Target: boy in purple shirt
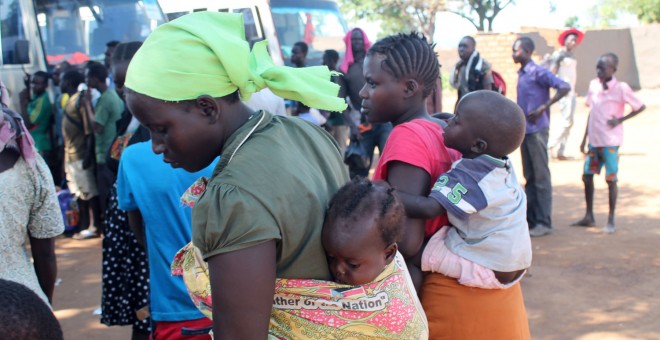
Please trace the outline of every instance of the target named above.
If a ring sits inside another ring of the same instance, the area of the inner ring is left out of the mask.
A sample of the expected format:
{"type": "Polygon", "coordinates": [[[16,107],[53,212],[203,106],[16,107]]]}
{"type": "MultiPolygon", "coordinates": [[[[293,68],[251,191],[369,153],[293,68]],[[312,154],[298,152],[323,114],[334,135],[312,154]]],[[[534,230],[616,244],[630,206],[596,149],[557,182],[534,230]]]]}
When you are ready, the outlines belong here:
{"type": "Polygon", "coordinates": [[[528,37],[519,37],[512,46],[514,62],[521,65],[517,86],[517,102],[525,114],[527,122],[525,136],[520,148],[522,157],[523,173],[526,180],[525,189],[527,196],[527,219],[530,230],[530,236],[536,237],[546,235],[552,232],[551,216],[552,208],[552,190],[550,173],[548,165],[548,154],[547,150],[549,130],[549,107],[563,97],[568,94],[571,88],[569,84],[558,78],[547,69],[536,64],[530,59],[535,48],[533,41],[528,37]],[[556,88],[556,94],[550,99],[550,88],[556,88]]]}
{"type": "Polygon", "coordinates": [[[585,103],[591,108],[587,128],[580,147],[581,151],[587,155],[584,167],[583,181],[585,186],[586,214],[583,219],[572,224],[574,226],[582,226],[589,227],[594,225],[595,221],[593,213],[593,198],[594,190],[593,175],[600,172],[604,164],[606,171],[606,180],[609,192],[609,209],[608,222],[603,231],[607,233],[615,232],[614,214],[617,196],[618,149],[623,140],[623,127],[621,123],[637,115],[646,108],[642,101],[633,93],[629,85],[623,82],[619,82],[614,76],[618,65],[618,57],[613,53],[608,53],[601,56],[597,63],[597,78],[591,81],[585,103]],[[625,104],[629,104],[633,111],[624,116],[625,104]],[[589,138],[588,153],[585,149],[587,138],[589,138]]]}

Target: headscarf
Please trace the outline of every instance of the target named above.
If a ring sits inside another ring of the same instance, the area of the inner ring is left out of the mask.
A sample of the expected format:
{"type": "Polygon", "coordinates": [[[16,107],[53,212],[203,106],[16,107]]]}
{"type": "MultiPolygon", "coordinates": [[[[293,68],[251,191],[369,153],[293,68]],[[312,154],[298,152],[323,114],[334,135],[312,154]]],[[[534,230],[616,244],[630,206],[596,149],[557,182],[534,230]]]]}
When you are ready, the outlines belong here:
{"type": "Polygon", "coordinates": [[[242,100],[248,100],[253,93],[267,87],[278,96],[301,102],[310,107],[332,111],[343,111],[346,106],[345,100],[338,97],[339,86],[329,80],[332,74],[326,66],[299,68],[275,66],[267,50],[268,41],[255,42],[251,52],[245,37],[242,14],[210,12],[196,12],[181,17],[154,30],[134,56],[128,68],[125,85],[133,91],[154,98],[169,101],[191,100],[205,94],[214,97],[221,97],[231,94],[238,89],[242,100]]]}
{"type": "Polygon", "coordinates": [[[348,68],[354,63],[354,58],[352,48],[352,43],[351,38],[354,30],[358,30],[362,33],[364,44],[364,49],[365,53],[372,45],[368,38],[366,34],[362,29],[358,28],[354,28],[349,30],[343,39],[345,44],[346,48],[345,54],[339,69],[345,74],[348,72],[348,68]]]}
{"type": "Polygon", "coordinates": [[[17,149],[25,160],[30,166],[34,167],[36,162],[36,152],[34,146],[35,143],[19,115],[9,109],[3,108],[0,117],[0,152],[4,151],[7,148],[13,148],[17,149]]]}

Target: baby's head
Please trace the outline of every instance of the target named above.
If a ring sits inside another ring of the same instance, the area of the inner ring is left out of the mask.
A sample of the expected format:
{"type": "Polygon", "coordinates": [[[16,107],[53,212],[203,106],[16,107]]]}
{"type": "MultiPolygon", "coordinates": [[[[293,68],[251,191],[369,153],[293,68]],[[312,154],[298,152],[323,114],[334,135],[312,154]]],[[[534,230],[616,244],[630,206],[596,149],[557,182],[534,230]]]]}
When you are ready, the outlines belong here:
{"type": "Polygon", "coordinates": [[[520,146],[524,137],[526,124],[524,113],[518,105],[497,92],[486,90],[480,90],[464,95],[457,106],[455,116],[449,122],[443,135],[446,146],[457,150],[466,158],[473,158],[483,154],[489,155],[496,158],[502,158],[514,151],[520,146]]]}
{"type": "Polygon", "coordinates": [[[332,199],[326,217],[322,233],[322,241],[327,256],[329,268],[336,282],[351,285],[360,285],[373,282],[382,271],[395,257],[397,250],[397,243],[400,239],[402,233],[405,211],[403,206],[393,193],[393,189],[385,183],[374,184],[367,179],[356,178],[340,189],[332,199]]]}
{"type": "Polygon", "coordinates": [[[48,305],[32,290],[21,284],[11,281],[0,279],[0,321],[0,333],[4,339],[14,339],[35,340],[46,339],[59,340],[63,339],[61,327],[58,321],[48,305]]]}

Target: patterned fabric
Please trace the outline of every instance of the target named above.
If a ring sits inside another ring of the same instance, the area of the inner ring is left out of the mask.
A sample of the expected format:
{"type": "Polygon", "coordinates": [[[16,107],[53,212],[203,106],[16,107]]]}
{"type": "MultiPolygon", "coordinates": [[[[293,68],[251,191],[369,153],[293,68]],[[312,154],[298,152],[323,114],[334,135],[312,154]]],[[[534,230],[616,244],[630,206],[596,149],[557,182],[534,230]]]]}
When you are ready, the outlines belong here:
{"type": "Polygon", "coordinates": [[[181,203],[186,206],[193,208],[195,203],[201,196],[204,192],[206,188],[208,181],[207,177],[201,177],[194,182],[185,192],[180,199],[181,203]]]}
{"type": "Polygon", "coordinates": [[[602,167],[605,166],[606,170],[606,181],[610,182],[614,182],[618,181],[618,162],[619,158],[618,153],[619,146],[601,147],[595,147],[590,144],[588,147],[588,151],[584,166],[584,174],[589,175],[600,174],[602,167]]]}
{"type": "Polygon", "coordinates": [[[109,152],[111,158],[115,160],[119,160],[122,152],[127,147],[130,140],[134,133],[134,132],[128,132],[121,136],[118,136],[111,145],[109,152]]]}
{"type": "Polygon", "coordinates": [[[0,173],[0,219],[0,278],[20,283],[31,289],[48,304],[47,299],[39,284],[35,271],[26,248],[27,235],[40,239],[46,239],[56,237],[64,232],[64,224],[56,195],[52,177],[43,159],[37,154],[35,170],[29,166],[23,158],[19,158],[13,167],[0,173]]]}
{"type": "MultiPolygon", "coordinates": [[[[360,286],[348,286],[328,281],[305,279],[277,279],[269,330],[270,336],[279,339],[428,339],[428,327],[425,314],[417,297],[402,256],[398,253],[393,262],[371,283],[360,286]]],[[[195,304],[206,317],[212,318],[212,299],[207,266],[198,250],[191,243],[177,253],[172,264],[172,274],[182,276],[191,298],[195,304]]]]}
{"type": "Polygon", "coordinates": [[[17,113],[9,110],[3,110],[0,116],[0,152],[4,150],[7,147],[11,147],[18,148],[23,158],[27,161],[30,166],[34,166],[36,156],[36,152],[34,147],[35,143],[28,131],[23,121],[17,113]]]}
{"type": "Polygon", "coordinates": [[[146,319],[141,321],[136,318],[136,311],[149,304],[149,279],[147,257],[143,248],[138,244],[134,234],[129,227],[126,213],[118,208],[116,189],[116,184],[110,192],[104,229],[102,273],[102,308],[101,323],[109,326],[118,325],[132,325],[134,330],[142,332],[150,332],[150,321],[146,319]]]}

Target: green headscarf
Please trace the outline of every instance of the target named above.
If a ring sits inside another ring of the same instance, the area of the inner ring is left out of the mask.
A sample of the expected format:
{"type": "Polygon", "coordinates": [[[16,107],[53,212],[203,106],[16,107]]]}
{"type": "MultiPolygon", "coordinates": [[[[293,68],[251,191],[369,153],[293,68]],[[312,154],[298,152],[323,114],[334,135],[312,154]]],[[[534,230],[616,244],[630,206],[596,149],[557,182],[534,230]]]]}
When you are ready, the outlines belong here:
{"type": "Polygon", "coordinates": [[[339,86],[329,80],[332,74],[325,66],[294,68],[275,65],[267,51],[267,40],[255,43],[251,52],[245,37],[243,20],[241,14],[211,12],[195,12],[160,26],[154,30],[134,56],[127,71],[125,86],[136,92],[154,98],[169,101],[191,100],[205,94],[214,97],[222,97],[239,90],[242,99],[247,100],[255,92],[267,87],[278,96],[288,99],[299,101],[310,107],[332,111],[343,111],[346,107],[345,99],[337,97],[339,86]]]}

